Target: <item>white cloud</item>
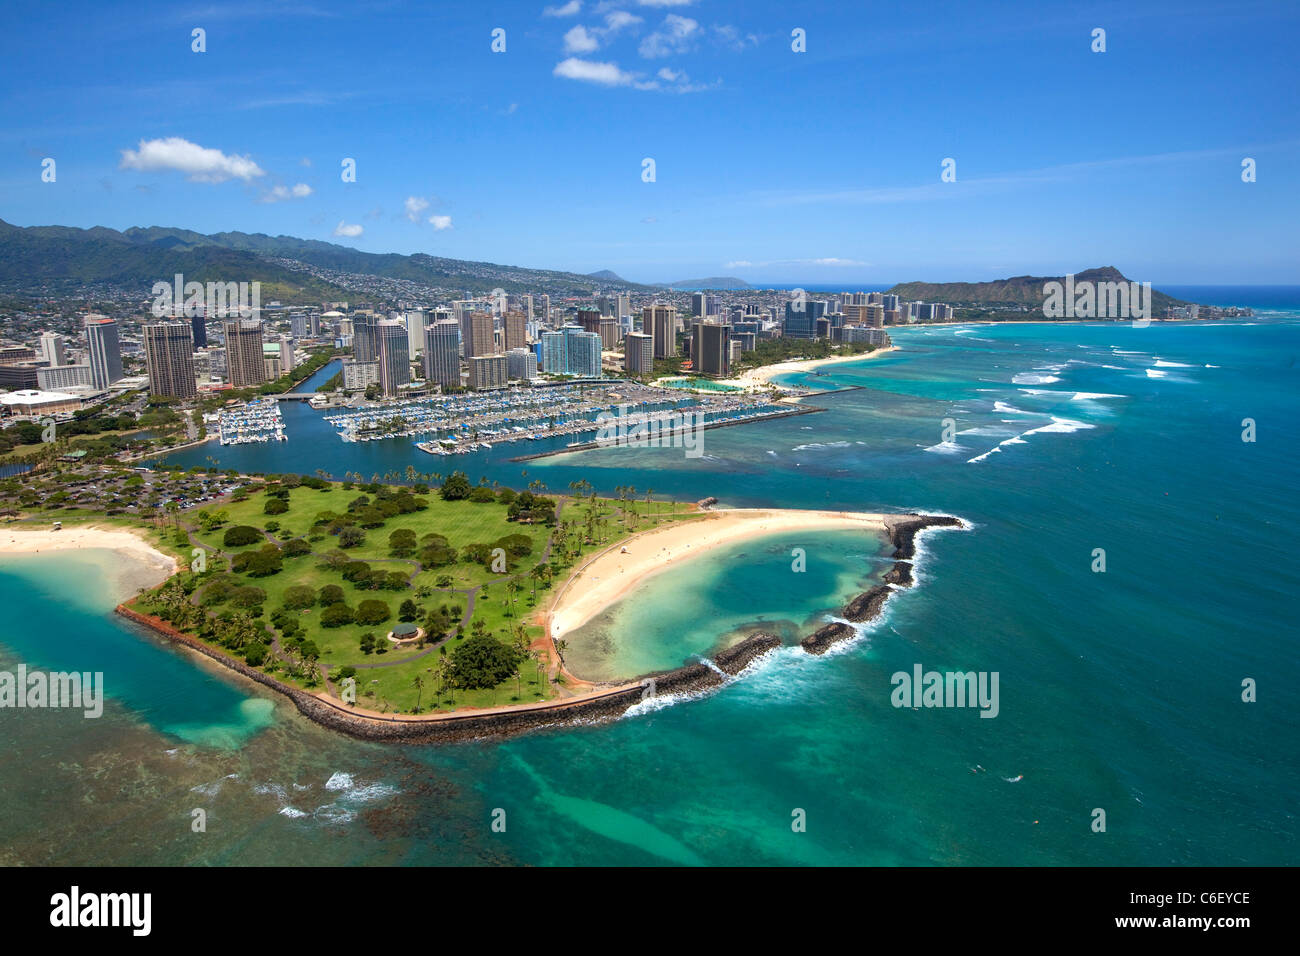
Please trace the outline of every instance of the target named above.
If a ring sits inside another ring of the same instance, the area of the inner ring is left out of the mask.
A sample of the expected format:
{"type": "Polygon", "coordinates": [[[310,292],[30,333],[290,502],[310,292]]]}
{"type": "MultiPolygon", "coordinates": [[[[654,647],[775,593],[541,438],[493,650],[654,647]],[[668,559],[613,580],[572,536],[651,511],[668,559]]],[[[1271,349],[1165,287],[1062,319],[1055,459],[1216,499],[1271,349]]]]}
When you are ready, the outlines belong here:
{"type": "Polygon", "coordinates": [[[575,15],[581,10],[582,4],[581,0],[571,0],[569,2],[557,7],[547,6],[543,11],[543,16],[548,17],[567,17],[575,15]]]}
{"type": "Polygon", "coordinates": [[[224,154],[220,150],[202,147],[180,137],[169,137],[151,140],[140,140],[138,150],[122,150],[121,168],[147,172],[172,170],[184,173],[192,182],[217,183],[238,179],[246,182],[266,174],[250,157],[224,154]]]}
{"type": "Polygon", "coordinates": [[[668,56],[687,51],[692,44],[694,38],[701,32],[698,21],[675,14],[669,14],[656,32],[652,33],[643,39],[639,47],[639,52],[642,57],[649,59],[668,56]]]}
{"type": "Polygon", "coordinates": [[[448,215],[435,215],[429,217],[428,222],[433,225],[436,231],[440,231],[452,228],[452,218],[448,215]]]}
{"type": "Polygon", "coordinates": [[[313,191],[311,187],[304,183],[298,183],[291,187],[280,185],[274,187],[261,197],[260,201],[266,203],[272,203],[297,198],[304,198],[311,195],[313,191]]]}
{"type": "Polygon", "coordinates": [[[430,206],[429,201],[421,197],[411,196],[405,200],[404,205],[405,214],[408,219],[413,222],[418,222],[421,213],[430,206]]]}
{"type": "Polygon", "coordinates": [[[604,32],[612,34],[628,27],[644,22],[642,18],[626,11],[616,10],[606,14],[606,27],[604,32]]]}
{"type": "Polygon", "coordinates": [[[725,264],[724,268],[731,269],[752,267],[753,263],[746,260],[737,260],[725,264]]]}
{"type": "Polygon", "coordinates": [[[662,79],[669,82],[675,82],[681,79],[687,79],[686,75],[681,72],[674,71],[668,67],[664,67],[657,72],[657,76],[662,79]]]}
{"type": "Polygon", "coordinates": [[[636,0],[640,6],[661,8],[687,6],[691,4],[694,0],[636,0]]]}
{"type": "Polygon", "coordinates": [[[564,37],[564,53],[586,53],[594,51],[599,48],[599,42],[583,25],[577,25],[568,31],[564,37]]]}
{"type": "Polygon", "coordinates": [[[559,77],[611,86],[631,85],[634,81],[633,75],[621,70],[616,64],[583,60],[571,57],[556,65],[552,74],[559,77]]]}
{"type": "Polygon", "coordinates": [[[364,228],[359,224],[350,225],[341,220],[333,232],[333,236],[338,237],[349,237],[353,238],[362,235],[364,228]]]}
{"type": "Polygon", "coordinates": [[[856,260],[832,257],[807,260],[802,260],[808,264],[824,266],[865,266],[867,263],[856,260]]]}
{"type": "Polygon", "coordinates": [[[308,157],[304,157],[300,159],[300,165],[307,167],[312,167],[312,160],[308,157]]]}

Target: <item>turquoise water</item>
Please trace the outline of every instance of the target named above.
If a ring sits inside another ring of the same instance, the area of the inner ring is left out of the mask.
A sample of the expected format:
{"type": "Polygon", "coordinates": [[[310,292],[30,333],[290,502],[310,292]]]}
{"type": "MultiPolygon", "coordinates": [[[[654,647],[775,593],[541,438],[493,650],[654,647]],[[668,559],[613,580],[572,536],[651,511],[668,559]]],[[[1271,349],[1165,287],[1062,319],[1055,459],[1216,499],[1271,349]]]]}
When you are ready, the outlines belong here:
{"type": "Polygon", "coordinates": [[[821,531],[770,535],[710,551],[705,559],[688,559],[644,581],[614,606],[566,635],[565,663],[574,674],[589,680],[611,681],[678,667],[757,631],[775,634],[791,644],[818,627],[893,565],[887,556],[893,549],[882,536],[859,531],[821,531]]]}
{"type": "MultiPolygon", "coordinates": [[[[8,862],[834,864],[1293,864],[1297,858],[1296,792],[1300,791],[1300,674],[1291,607],[1300,577],[1294,546],[1299,323],[1266,320],[1205,326],[1033,325],[898,329],[898,353],[790,379],[817,388],[860,387],[815,397],[822,413],[706,432],[703,458],[685,459],[680,449],[613,448],[517,464],[497,449],[463,461],[477,474],[519,485],[520,468],[558,490],[583,477],[604,492],[626,483],[685,501],[716,494],[725,505],[945,511],[967,517],[974,529],[925,537],[918,588],[896,599],[865,639],[820,659],[786,647],[722,690],[686,702],[658,701],[615,723],[447,748],[386,749],[331,736],[279,706],[269,727],[244,736],[237,750],[185,741],[167,700],[191,695],[190,724],[239,724],[237,700],[256,696],[109,622],[89,628],[99,611],[57,608],[71,586],[58,578],[25,597],[11,566],[0,569],[0,584],[42,633],[5,632],[6,658],[53,654],[61,631],[88,645],[133,641],[151,658],[121,668],[155,674],[98,721],[4,714],[0,767],[39,768],[0,793],[0,841],[8,862]],[[889,675],[919,663],[926,669],[998,671],[1001,711],[995,720],[961,709],[894,709],[889,675]],[[188,812],[202,804],[215,822],[201,840],[188,833],[188,812]],[[1258,682],[1258,703],[1241,701],[1242,679],[1258,682]],[[1242,442],[1242,419],[1255,419],[1259,441],[1242,442]],[[491,832],[492,810],[507,812],[507,833],[491,832]],[[1107,811],[1106,833],[1090,831],[1094,808],[1107,811]],[[794,810],[807,812],[807,833],[791,832],[794,810]],[[1106,550],[1106,573],[1092,572],[1095,548],[1106,550]]],[[[401,471],[420,454],[399,441],[345,447],[325,429],[311,441],[314,412],[291,405],[290,443],[199,451],[255,471],[401,471]]],[[[755,572],[763,586],[754,613],[785,613],[802,625],[860,566],[836,557],[804,591],[783,593],[776,570],[755,572]]],[[[748,618],[730,591],[718,599],[726,627],[748,618]]],[[[676,655],[709,638],[693,624],[676,655]]],[[[651,633],[663,606],[641,601],[651,633]]]]}
{"type": "Polygon", "coordinates": [[[657,380],[656,385],[669,388],[722,393],[742,391],[739,388],[703,378],[670,378],[657,380]]]}

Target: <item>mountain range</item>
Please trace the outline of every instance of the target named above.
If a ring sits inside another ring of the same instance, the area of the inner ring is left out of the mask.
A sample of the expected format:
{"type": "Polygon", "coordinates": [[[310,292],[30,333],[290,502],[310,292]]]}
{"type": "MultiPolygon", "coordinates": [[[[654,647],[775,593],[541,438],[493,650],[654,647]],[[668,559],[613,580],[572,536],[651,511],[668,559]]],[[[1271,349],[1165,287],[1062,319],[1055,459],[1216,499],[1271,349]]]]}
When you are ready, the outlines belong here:
{"type": "MultiPolygon", "coordinates": [[[[1044,284],[1048,282],[1064,282],[1064,276],[1038,277],[1026,275],[986,282],[928,283],[917,281],[897,284],[887,291],[907,301],[940,302],[957,306],[1020,307],[1041,308],[1044,301],[1044,284]]],[[[1074,275],[1074,282],[1131,282],[1114,266],[1087,269],[1074,275]]],[[[1168,307],[1189,304],[1152,289],[1152,308],[1158,312],[1168,307]]]]}

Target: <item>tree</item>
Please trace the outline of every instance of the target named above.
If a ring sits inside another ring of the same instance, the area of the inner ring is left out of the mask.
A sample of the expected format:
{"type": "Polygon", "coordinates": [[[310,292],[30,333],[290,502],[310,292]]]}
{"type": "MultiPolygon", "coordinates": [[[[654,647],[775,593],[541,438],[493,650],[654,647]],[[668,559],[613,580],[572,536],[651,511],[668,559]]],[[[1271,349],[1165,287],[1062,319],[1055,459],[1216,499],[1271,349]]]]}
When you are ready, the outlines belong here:
{"type": "Polygon", "coordinates": [[[403,600],[399,608],[399,620],[403,622],[412,622],[418,619],[419,613],[419,609],[413,600],[409,599],[403,600]]]}
{"type": "Polygon", "coordinates": [[[223,544],[227,547],[237,547],[252,544],[263,539],[262,533],[256,528],[249,526],[244,525],[228,528],[223,537],[223,544]]]}
{"type": "Polygon", "coordinates": [[[286,589],[283,599],[285,608],[300,610],[310,608],[316,604],[316,593],[311,587],[303,585],[295,585],[286,589]]]}
{"type": "Polygon", "coordinates": [[[471,494],[472,488],[468,479],[464,472],[455,471],[443,482],[439,493],[441,498],[448,501],[465,499],[471,494]]]}
{"type": "Polygon", "coordinates": [[[373,599],[368,599],[360,602],[355,613],[355,621],[360,624],[377,624],[388,620],[391,616],[391,609],[387,603],[373,599]]]}
{"type": "Polygon", "coordinates": [[[344,594],[343,590],[340,586],[331,584],[322,587],[319,593],[319,603],[321,607],[326,607],[344,602],[344,594]]]}
{"type": "Polygon", "coordinates": [[[480,631],[464,641],[451,656],[454,686],[466,689],[482,689],[493,688],[513,675],[519,663],[519,655],[515,649],[480,631]]]}
{"type": "Polygon", "coordinates": [[[331,628],[352,624],[355,618],[353,610],[342,602],[329,605],[321,614],[321,626],[331,628]]]}
{"type": "Polygon", "coordinates": [[[278,498],[268,498],[264,504],[264,513],[268,515],[276,515],[285,514],[289,508],[288,502],[278,498]]]}
{"type": "Polygon", "coordinates": [[[339,543],[341,548],[349,548],[358,546],[364,542],[365,538],[365,533],[361,528],[350,525],[342,528],[339,533],[339,543]]]}

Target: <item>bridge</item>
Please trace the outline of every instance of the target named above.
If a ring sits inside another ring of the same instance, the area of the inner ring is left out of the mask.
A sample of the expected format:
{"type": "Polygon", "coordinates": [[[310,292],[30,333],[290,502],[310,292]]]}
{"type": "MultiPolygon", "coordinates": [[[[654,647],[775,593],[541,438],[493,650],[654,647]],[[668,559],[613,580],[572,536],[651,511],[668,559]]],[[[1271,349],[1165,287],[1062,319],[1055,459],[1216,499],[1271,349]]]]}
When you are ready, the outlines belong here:
{"type": "Polygon", "coordinates": [[[288,393],[282,393],[265,396],[280,401],[286,401],[297,400],[306,401],[316,397],[317,393],[299,393],[292,392],[288,393]]]}

